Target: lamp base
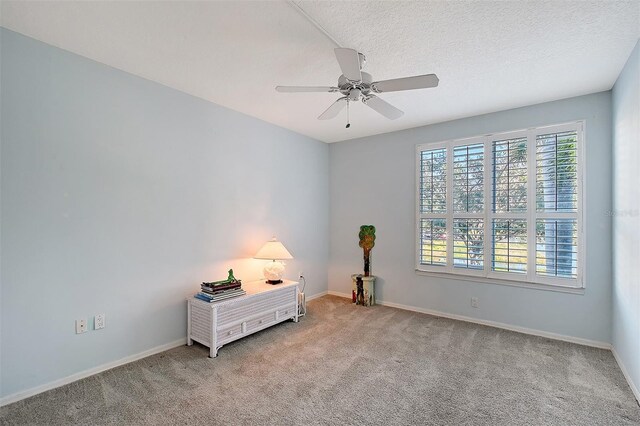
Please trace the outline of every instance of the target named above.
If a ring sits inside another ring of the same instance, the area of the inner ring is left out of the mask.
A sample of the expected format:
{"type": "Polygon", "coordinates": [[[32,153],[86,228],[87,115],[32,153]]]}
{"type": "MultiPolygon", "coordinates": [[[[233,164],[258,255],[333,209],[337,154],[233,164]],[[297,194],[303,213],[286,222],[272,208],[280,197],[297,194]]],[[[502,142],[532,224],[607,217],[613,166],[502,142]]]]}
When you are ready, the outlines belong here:
{"type": "Polygon", "coordinates": [[[272,284],[277,284],[282,283],[282,279],[285,269],[284,265],[278,261],[273,261],[267,263],[263,269],[264,277],[267,281],[267,283],[272,284]]]}

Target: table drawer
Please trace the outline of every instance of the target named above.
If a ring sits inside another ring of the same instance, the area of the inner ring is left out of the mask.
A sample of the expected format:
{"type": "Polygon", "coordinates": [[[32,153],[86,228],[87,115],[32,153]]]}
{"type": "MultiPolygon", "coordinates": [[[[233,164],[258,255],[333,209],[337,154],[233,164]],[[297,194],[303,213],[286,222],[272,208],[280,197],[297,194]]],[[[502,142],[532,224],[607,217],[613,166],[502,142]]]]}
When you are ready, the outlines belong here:
{"type": "Polygon", "coordinates": [[[247,324],[245,323],[241,324],[238,324],[234,326],[222,329],[218,329],[217,334],[217,339],[218,345],[222,344],[231,340],[234,340],[243,334],[243,324],[247,324]]]}
{"type": "Polygon", "coordinates": [[[247,321],[247,325],[246,330],[248,334],[252,332],[274,324],[276,316],[275,317],[275,312],[270,312],[260,316],[260,317],[247,321]]]}
{"type": "Polygon", "coordinates": [[[295,316],[296,305],[292,303],[292,305],[282,308],[278,309],[276,313],[276,320],[279,321],[295,316]]]}

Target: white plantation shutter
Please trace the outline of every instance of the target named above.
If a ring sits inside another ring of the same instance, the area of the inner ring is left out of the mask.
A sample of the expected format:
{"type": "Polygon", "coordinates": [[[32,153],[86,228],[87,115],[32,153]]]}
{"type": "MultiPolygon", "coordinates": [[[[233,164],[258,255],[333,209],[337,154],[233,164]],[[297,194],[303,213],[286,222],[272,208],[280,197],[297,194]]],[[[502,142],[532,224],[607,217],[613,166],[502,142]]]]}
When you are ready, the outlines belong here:
{"type": "Polygon", "coordinates": [[[470,219],[460,218],[453,221],[454,242],[453,255],[453,264],[455,268],[463,268],[479,270],[483,270],[484,266],[484,223],[483,219],[470,219]]]}
{"type": "Polygon", "coordinates": [[[492,166],[491,173],[492,201],[491,266],[490,270],[498,275],[505,274],[511,275],[515,274],[522,275],[527,273],[528,256],[527,233],[527,221],[525,216],[528,205],[528,138],[524,135],[505,139],[492,140],[492,166]]]}
{"type": "Polygon", "coordinates": [[[494,212],[524,212],[527,208],[527,138],[516,138],[507,140],[493,141],[493,168],[492,183],[493,197],[492,202],[494,212]]]}
{"type": "Polygon", "coordinates": [[[446,149],[443,148],[434,150],[422,152],[421,159],[420,191],[421,211],[423,213],[444,213],[446,209],[446,149]]]}
{"type": "Polygon", "coordinates": [[[539,219],[536,223],[537,236],[536,241],[536,271],[539,275],[572,278],[576,278],[578,273],[577,262],[577,220],[573,219],[539,219]]]}
{"type": "Polygon", "coordinates": [[[452,141],[417,146],[417,271],[476,276],[488,280],[503,280],[561,287],[582,287],[580,256],[582,248],[580,236],[582,212],[581,161],[582,122],[452,141]]]}
{"type": "Polygon", "coordinates": [[[536,273],[541,276],[576,279],[578,274],[578,131],[555,132],[536,135],[536,273]]]}
{"type": "Polygon", "coordinates": [[[426,266],[445,267],[447,260],[446,225],[447,197],[447,148],[437,148],[429,150],[421,151],[419,157],[419,213],[420,217],[419,228],[420,239],[419,252],[419,264],[426,266]]]}
{"type": "Polygon", "coordinates": [[[452,188],[452,228],[450,232],[453,240],[452,259],[453,270],[482,271],[484,267],[484,212],[485,204],[484,195],[485,149],[482,141],[452,146],[453,165],[452,188]]]}
{"type": "Polygon", "coordinates": [[[483,189],[484,179],[484,146],[481,142],[476,144],[457,146],[453,148],[453,208],[454,212],[478,212],[482,213],[484,204],[484,193],[483,189]]]}
{"type": "Polygon", "coordinates": [[[526,220],[522,219],[493,219],[492,250],[492,270],[498,272],[507,272],[521,274],[527,273],[527,231],[526,220]]]}
{"type": "Polygon", "coordinates": [[[421,264],[442,266],[446,265],[446,221],[443,219],[422,219],[420,228],[422,244],[421,245],[420,260],[421,264]]]}
{"type": "Polygon", "coordinates": [[[537,211],[577,212],[577,142],[577,133],[573,131],[554,134],[544,134],[536,137],[536,207],[537,211]]]}

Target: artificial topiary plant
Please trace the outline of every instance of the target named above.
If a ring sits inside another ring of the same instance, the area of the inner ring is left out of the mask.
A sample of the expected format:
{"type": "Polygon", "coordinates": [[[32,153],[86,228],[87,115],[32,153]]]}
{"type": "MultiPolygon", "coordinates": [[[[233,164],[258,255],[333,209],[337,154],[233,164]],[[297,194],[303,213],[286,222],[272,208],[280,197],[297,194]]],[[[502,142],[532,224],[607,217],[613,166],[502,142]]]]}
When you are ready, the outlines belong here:
{"type": "Polygon", "coordinates": [[[359,238],[359,246],[363,249],[364,257],[364,276],[370,276],[370,253],[372,249],[375,245],[375,226],[371,225],[363,225],[360,227],[359,238]]]}

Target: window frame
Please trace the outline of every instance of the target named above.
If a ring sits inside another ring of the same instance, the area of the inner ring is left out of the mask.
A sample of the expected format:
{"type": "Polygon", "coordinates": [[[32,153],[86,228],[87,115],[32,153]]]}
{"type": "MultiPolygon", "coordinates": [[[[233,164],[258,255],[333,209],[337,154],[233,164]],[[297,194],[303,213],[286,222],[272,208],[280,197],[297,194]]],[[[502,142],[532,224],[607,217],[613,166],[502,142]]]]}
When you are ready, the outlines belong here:
{"type": "Polygon", "coordinates": [[[415,250],[415,270],[417,274],[446,278],[453,278],[470,281],[510,285],[531,288],[583,294],[586,286],[584,272],[586,254],[585,233],[585,190],[586,184],[584,170],[586,156],[585,131],[585,119],[558,124],[534,127],[515,131],[499,132],[478,136],[420,144],[416,145],[415,186],[416,191],[415,210],[416,217],[415,250]],[[577,212],[538,212],[536,203],[537,135],[576,131],[577,212]],[[493,141],[527,137],[527,199],[525,212],[494,212],[492,200],[493,141]],[[536,221],[542,219],[575,219],[577,228],[577,278],[569,278],[542,276],[536,273],[536,221]],[[483,162],[483,212],[454,213],[453,154],[455,147],[484,143],[483,162]],[[491,268],[493,244],[492,237],[493,229],[493,219],[525,219],[527,223],[527,266],[526,273],[494,272],[491,268]],[[421,209],[421,152],[446,148],[446,213],[423,213],[421,209]],[[455,219],[481,218],[483,222],[483,269],[475,269],[455,267],[453,254],[454,248],[453,224],[455,219]],[[421,263],[421,220],[441,218],[446,219],[446,244],[447,260],[445,266],[427,265],[421,263]]]}

